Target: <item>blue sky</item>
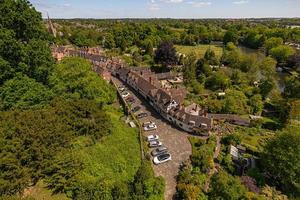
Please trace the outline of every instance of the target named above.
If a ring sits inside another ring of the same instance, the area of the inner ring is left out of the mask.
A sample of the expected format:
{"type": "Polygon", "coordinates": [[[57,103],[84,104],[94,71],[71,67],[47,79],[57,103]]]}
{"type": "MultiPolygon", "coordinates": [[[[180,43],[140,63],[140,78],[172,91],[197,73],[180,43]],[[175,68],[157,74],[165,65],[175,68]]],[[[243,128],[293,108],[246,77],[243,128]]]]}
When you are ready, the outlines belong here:
{"type": "Polygon", "coordinates": [[[44,18],[46,16],[47,11],[52,18],[224,18],[275,17],[300,17],[300,0],[29,0],[35,6],[38,11],[42,12],[44,18]]]}

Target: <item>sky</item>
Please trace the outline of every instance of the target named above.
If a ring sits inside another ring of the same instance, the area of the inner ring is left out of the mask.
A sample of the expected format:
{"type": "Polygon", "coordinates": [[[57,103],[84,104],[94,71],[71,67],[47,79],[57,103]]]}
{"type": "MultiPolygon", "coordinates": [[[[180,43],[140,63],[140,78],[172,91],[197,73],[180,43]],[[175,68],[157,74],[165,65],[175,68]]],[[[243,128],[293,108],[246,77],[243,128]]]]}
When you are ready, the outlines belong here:
{"type": "Polygon", "coordinates": [[[30,0],[37,10],[41,12],[44,18],[47,16],[47,11],[51,18],[125,18],[254,18],[277,17],[300,17],[300,0],[30,0]]]}

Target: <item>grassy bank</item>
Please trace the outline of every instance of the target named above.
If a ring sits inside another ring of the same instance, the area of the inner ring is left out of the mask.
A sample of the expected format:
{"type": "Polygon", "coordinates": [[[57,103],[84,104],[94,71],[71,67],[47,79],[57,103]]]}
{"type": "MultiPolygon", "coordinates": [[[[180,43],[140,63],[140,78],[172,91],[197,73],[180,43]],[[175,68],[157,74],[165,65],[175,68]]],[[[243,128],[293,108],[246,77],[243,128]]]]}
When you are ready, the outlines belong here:
{"type": "MultiPolygon", "coordinates": [[[[109,111],[113,124],[112,133],[99,142],[94,145],[81,148],[77,148],[76,153],[83,163],[85,167],[83,171],[81,172],[80,177],[85,180],[89,179],[93,179],[106,178],[112,181],[132,181],[135,173],[139,167],[141,162],[140,157],[140,150],[137,129],[133,129],[120,120],[121,113],[114,111],[109,111]]],[[[87,138],[83,138],[77,142],[79,146],[84,146],[90,142],[87,138]]]]}

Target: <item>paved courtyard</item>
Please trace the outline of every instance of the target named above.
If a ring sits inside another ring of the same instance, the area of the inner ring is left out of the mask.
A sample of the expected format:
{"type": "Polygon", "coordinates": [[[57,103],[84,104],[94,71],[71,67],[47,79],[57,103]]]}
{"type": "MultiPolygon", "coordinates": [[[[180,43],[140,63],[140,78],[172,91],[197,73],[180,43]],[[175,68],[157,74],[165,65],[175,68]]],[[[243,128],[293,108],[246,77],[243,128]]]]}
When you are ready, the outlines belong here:
{"type": "MultiPolygon", "coordinates": [[[[189,134],[176,128],[171,125],[165,120],[160,117],[149,105],[145,100],[133,91],[129,89],[129,91],[134,98],[135,96],[136,102],[131,106],[134,107],[138,105],[142,108],[137,113],[145,112],[148,113],[148,117],[141,119],[141,123],[148,121],[152,121],[156,123],[158,129],[154,131],[144,132],[145,136],[152,134],[156,134],[160,136],[160,141],[168,148],[170,153],[172,157],[172,161],[158,165],[153,165],[154,171],[156,176],[161,176],[165,179],[166,183],[165,200],[171,200],[176,192],[176,177],[178,174],[180,164],[184,161],[188,160],[192,152],[192,148],[188,139],[189,134]]],[[[115,80],[118,85],[120,85],[121,81],[115,80]]]]}

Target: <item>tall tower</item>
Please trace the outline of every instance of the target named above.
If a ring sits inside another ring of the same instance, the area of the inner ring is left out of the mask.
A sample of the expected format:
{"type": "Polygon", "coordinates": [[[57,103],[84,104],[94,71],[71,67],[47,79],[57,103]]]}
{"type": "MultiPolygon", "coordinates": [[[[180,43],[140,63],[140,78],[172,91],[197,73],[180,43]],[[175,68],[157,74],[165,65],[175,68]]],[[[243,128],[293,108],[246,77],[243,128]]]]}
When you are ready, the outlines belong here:
{"type": "Polygon", "coordinates": [[[52,34],[55,38],[57,34],[57,32],[50,19],[48,12],[47,13],[47,19],[48,31],[51,35],[52,34]]]}

